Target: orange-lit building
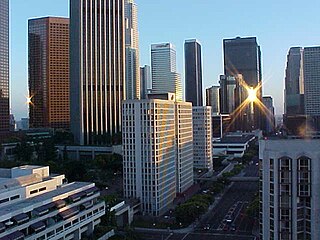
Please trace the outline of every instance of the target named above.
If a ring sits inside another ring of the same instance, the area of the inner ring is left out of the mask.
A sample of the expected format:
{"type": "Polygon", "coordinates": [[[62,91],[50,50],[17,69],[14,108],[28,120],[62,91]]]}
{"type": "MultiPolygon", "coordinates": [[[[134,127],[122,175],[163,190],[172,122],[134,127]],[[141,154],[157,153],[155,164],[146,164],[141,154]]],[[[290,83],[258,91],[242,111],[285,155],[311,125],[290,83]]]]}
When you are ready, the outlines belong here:
{"type": "Polygon", "coordinates": [[[28,26],[29,62],[29,94],[31,98],[31,102],[29,108],[30,128],[41,128],[46,127],[58,129],[69,129],[70,121],[69,84],[69,18],[48,17],[43,18],[30,19],[28,26]]]}

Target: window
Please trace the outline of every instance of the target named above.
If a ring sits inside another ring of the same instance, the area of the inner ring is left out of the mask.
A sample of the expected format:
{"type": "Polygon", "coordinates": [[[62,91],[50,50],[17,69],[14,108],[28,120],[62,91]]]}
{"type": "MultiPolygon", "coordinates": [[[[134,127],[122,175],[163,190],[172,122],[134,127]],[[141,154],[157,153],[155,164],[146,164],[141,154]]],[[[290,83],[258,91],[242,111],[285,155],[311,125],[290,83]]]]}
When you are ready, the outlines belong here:
{"type": "Polygon", "coordinates": [[[40,188],[39,191],[40,192],[47,190],[46,189],[46,187],[42,187],[44,188],[40,188]]]}
{"type": "Polygon", "coordinates": [[[31,195],[39,192],[38,191],[37,189],[35,190],[30,191],[30,193],[31,195]]]}
{"type": "Polygon", "coordinates": [[[0,204],[4,203],[9,201],[9,198],[5,198],[7,199],[2,199],[0,200],[0,204]]]}
{"type": "Polygon", "coordinates": [[[12,196],[10,199],[11,201],[17,199],[21,198],[20,197],[20,195],[14,195],[16,196],[12,196]]]}

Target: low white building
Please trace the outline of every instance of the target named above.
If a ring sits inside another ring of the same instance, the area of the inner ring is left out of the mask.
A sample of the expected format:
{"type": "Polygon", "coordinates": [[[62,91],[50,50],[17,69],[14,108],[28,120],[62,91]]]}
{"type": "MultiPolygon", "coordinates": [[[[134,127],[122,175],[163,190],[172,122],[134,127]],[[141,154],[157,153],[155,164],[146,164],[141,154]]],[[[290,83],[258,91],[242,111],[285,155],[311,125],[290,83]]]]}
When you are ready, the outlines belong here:
{"type": "Polygon", "coordinates": [[[105,213],[105,203],[98,200],[100,193],[93,183],[84,183],[78,182],[70,183],[66,183],[64,175],[54,175],[49,173],[49,167],[29,166],[22,166],[17,168],[7,169],[0,169],[0,239],[16,240],[21,239],[32,240],[37,239],[81,239],[82,237],[91,235],[96,225],[100,224],[100,219],[105,213]]]}
{"type": "Polygon", "coordinates": [[[320,139],[277,139],[273,140],[260,140],[260,175],[261,187],[260,191],[261,207],[260,219],[261,239],[266,240],[272,239],[276,240],[289,239],[319,239],[320,233],[320,186],[320,139]]]}
{"type": "Polygon", "coordinates": [[[212,144],[213,146],[213,155],[216,156],[226,156],[239,157],[243,157],[243,156],[245,152],[248,148],[251,141],[253,141],[256,137],[253,135],[245,135],[239,134],[241,135],[227,135],[220,139],[214,139],[212,144]]]}
{"type": "Polygon", "coordinates": [[[213,164],[212,159],[213,161],[212,150],[212,119],[211,115],[212,115],[210,106],[200,106],[198,107],[193,107],[193,138],[194,160],[194,167],[200,169],[206,169],[212,172],[213,168],[213,164]]]}

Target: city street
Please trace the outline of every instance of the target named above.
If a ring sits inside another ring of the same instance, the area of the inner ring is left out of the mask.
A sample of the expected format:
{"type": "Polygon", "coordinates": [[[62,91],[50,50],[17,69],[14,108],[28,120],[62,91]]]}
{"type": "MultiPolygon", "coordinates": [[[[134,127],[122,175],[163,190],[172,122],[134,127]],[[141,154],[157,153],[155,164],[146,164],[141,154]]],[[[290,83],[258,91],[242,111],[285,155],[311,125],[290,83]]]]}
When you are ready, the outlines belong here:
{"type": "MultiPolygon", "coordinates": [[[[157,232],[139,231],[139,237],[143,240],[218,240],[252,240],[256,238],[252,234],[254,224],[253,220],[246,217],[244,215],[246,208],[254,198],[259,189],[259,185],[258,182],[234,182],[222,197],[219,202],[209,215],[199,223],[194,233],[178,234],[163,232],[157,232]]],[[[251,164],[244,169],[244,176],[249,177],[258,177],[258,159],[255,159],[251,164]]]]}
{"type": "MultiPolygon", "coordinates": [[[[216,207],[212,211],[207,218],[202,220],[195,231],[199,232],[218,233],[248,235],[252,234],[254,223],[249,219],[244,216],[246,208],[249,204],[254,198],[259,189],[259,185],[258,182],[234,182],[231,186],[222,197],[216,207]]],[[[249,177],[258,177],[258,168],[257,164],[258,160],[256,158],[244,171],[244,176],[249,177]]]]}

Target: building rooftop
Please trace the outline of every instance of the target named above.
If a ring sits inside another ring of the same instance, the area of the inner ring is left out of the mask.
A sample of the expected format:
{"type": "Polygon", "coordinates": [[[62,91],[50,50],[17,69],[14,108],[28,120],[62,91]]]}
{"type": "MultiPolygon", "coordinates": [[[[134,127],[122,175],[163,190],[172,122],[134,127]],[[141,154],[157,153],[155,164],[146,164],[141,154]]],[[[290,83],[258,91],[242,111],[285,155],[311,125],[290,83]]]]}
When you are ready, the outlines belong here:
{"type": "Polygon", "coordinates": [[[55,190],[46,193],[41,195],[36,196],[32,198],[29,198],[19,202],[10,204],[2,207],[0,207],[0,222],[2,222],[13,217],[20,213],[23,213],[26,209],[30,211],[35,208],[42,206],[67,197],[74,194],[94,187],[94,183],[75,182],[73,183],[67,184],[55,190]]]}
{"type": "Polygon", "coordinates": [[[253,140],[255,137],[254,135],[243,135],[239,136],[225,136],[222,138],[213,142],[215,144],[221,144],[219,143],[226,144],[245,144],[253,140]]]}

